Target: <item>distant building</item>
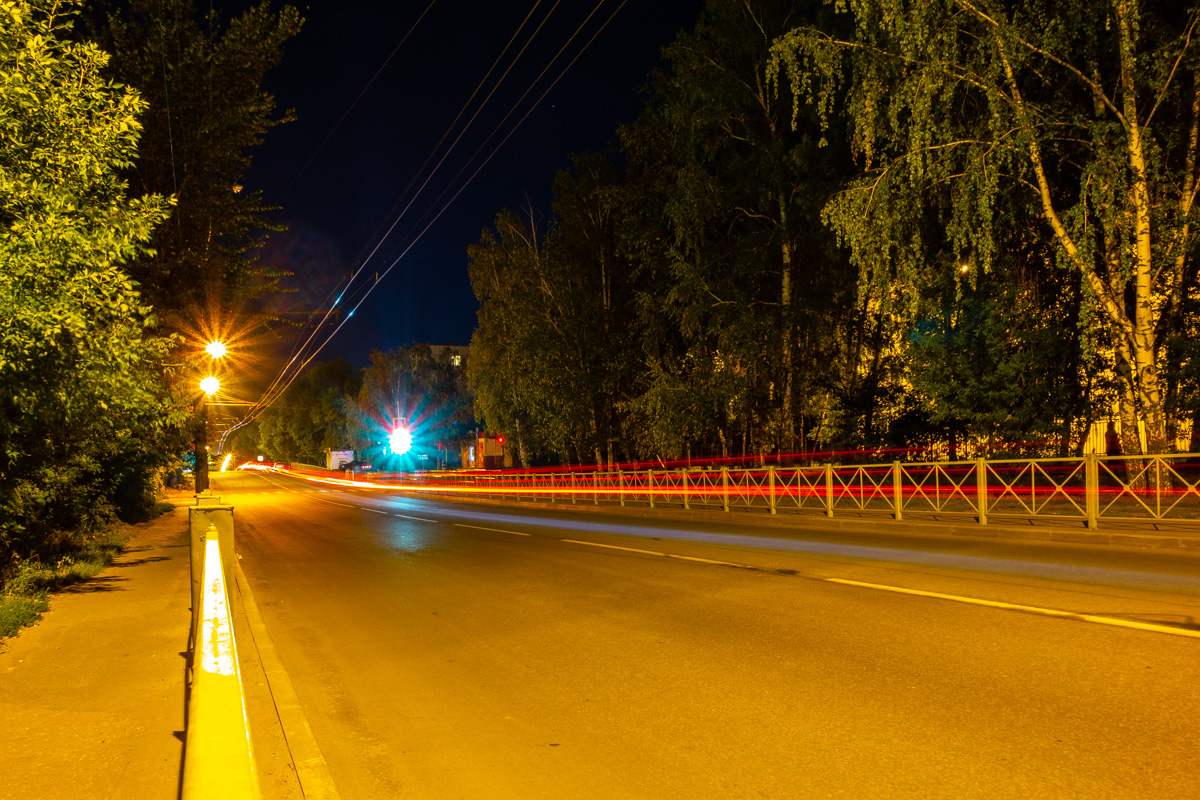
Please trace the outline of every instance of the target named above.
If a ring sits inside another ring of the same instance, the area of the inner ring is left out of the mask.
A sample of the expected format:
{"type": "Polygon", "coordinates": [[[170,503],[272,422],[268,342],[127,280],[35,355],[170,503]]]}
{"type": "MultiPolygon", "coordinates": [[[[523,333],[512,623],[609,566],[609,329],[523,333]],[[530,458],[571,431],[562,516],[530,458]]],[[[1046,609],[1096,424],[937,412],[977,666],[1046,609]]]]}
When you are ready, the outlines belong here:
{"type": "Polygon", "coordinates": [[[481,434],[475,439],[470,440],[462,446],[462,464],[465,469],[480,469],[495,470],[504,468],[505,442],[504,437],[499,435],[481,434]]]}

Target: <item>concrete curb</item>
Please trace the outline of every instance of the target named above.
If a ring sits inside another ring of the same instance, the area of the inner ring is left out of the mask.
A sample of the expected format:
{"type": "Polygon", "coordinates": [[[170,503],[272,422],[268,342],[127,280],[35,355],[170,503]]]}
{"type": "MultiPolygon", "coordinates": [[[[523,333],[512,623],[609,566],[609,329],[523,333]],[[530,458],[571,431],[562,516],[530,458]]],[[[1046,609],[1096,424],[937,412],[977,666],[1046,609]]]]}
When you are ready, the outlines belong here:
{"type": "Polygon", "coordinates": [[[858,533],[884,536],[915,533],[928,534],[986,539],[1110,546],[1144,549],[1171,549],[1200,553],[1200,535],[1173,535],[1168,531],[1141,532],[1137,529],[1121,528],[1110,532],[1082,530],[1067,522],[1057,525],[1032,521],[1028,524],[1010,525],[990,523],[986,525],[936,517],[912,517],[898,521],[884,515],[845,516],[830,518],[813,514],[771,514],[742,511],[731,512],[628,506],[537,502],[403,492],[402,494],[441,501],[536,509],[562,512],[679,520],[785,529],[793,531],[858,533]]]}
{"type": "Polygon", "coordinates": [[[326,762],[318,746],[309,723],[267,629],[258,606],[239,562],[235,567],[235,576],[253,641],[263,669],[303,795],[307,800],[341,800],[326,762]]]}

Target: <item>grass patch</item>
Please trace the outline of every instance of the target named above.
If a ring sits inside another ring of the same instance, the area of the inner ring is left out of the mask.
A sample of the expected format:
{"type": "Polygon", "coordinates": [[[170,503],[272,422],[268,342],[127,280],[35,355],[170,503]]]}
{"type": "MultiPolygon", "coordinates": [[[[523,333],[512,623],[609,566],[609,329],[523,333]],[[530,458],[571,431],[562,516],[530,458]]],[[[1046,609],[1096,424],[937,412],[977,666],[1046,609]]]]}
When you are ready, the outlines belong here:
{"type": "Polygon", "coordinates": [[[35,624],[49,608],[48,596],[50,592],[84,581],[95,576],[110,564],[129,540],[129,529],[122,525],[115,525],[95,536],[75,537],[61,544],[59,557],[52,566],[35,559],[20,562],[0,590],[0,638],[16,635],[22,627],[35,624]]]}
{"type": "Polygon", "coordinates": [[[41,619],[42,614],[49,609],[49,604],[44,591],[40,596],[6,595],[0,596],[0,639],[16,635],[22,627],[32,625],[41,619]]]}

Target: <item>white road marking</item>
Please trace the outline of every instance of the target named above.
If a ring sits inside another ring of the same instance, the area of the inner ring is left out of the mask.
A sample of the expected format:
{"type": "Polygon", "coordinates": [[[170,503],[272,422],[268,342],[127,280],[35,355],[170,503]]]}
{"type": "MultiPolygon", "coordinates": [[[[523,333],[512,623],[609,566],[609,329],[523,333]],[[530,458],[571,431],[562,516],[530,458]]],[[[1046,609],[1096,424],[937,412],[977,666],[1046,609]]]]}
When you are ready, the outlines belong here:
{"type": "Polygon", "coordinates": [[[430,523],[436,523],[436,520],[428,519],[412,516],[402,514],[394,513],[395,517],[430,523]]]}
{"type": "Polygon", "coordinates": [[[836,578],[823,578],[822,581],[877,590],[946,600],[963,603],[1069,619],[1107,625],[1194,638],[1200,638],[1200,632],[1175,627],[1065,611],[946,594],[836,578]]]}
{"type": "MultiPolygon", "coordinates": [[[[815,578],[820,581],[870,589],[939,599],[1006,610],[1010,610],[1112,626],[1200,639],[1200,632],[1171,626],[1051,609],[981,599],[836,578],[815,578]]],[[[717,565],[745,568],[753,568],[746,565],[650,550],[569,539],[559,539],[564,542],[649,555],[673,558],[717,565]]]]}
{"type": "Polygon", "coordinates": [[[521,536],[532,536],[532,534],[507,530],[480,526],[470,525],[462,523],[452,523],[455,525],[461,527],[498,532],[521,536]]]}
{"type": "Polygon", "coordinates": [[[610,549],[620,550],[637,553],[692,561],[709,564],[744,568],[748,565],[707,559],[696,557],[642,549],[570,539],[560,539],[560,541],[610,549]]]}
{"type": "Polygon", "coordinates": [[[387,514],[390,512],[388,512],[367,507],[358,506],[363,510],[370,511],[374,513],[387,514]]]}

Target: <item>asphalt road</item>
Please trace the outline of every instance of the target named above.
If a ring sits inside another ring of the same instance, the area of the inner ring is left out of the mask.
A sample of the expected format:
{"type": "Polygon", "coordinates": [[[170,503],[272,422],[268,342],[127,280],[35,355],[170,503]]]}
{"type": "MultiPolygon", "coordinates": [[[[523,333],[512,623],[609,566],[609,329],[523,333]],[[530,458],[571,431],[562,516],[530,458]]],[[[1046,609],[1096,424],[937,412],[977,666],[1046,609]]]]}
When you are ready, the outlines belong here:
{"type": "Polygon", "coordinates": [[[222,500],[235,505],[237,549],[269,629],[343,798],[913,798],[1200,798],[1200,637],[1200,558],[1189,554],[935,538],[826,535],[816,542],[727,525],[561,514],[409,499],[392,493],[338,488],[278,475],[239,473],[213,476],[222,500]],[[1092,615],[1095,621],[1048,616],[1028,608],[1092,615]]]}

